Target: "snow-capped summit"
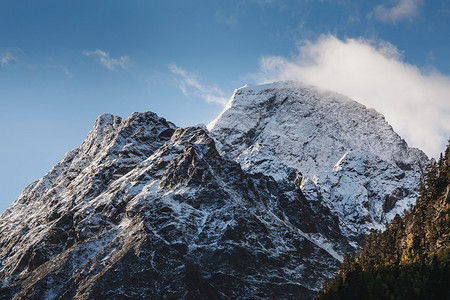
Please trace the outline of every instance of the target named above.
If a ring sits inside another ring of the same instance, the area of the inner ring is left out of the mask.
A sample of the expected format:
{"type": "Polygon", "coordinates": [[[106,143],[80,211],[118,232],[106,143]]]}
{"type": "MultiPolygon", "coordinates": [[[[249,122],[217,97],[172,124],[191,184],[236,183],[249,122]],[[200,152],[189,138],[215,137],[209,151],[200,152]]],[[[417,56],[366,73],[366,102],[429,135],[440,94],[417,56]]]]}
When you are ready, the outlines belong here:
{"type": "Polygon", "coordinates": [[[70,152],[42,178],[26,187],[21,195],[0,217],[0,299],[142,299],[188,298],[209,299],[312,299],[320,289],[323,281],[334,276],[345,252],[352,252],[369,228],[381,228],[383,222],[414,201],[426,157],[421,151],[409,148],[378,113],[340,95],[291,82],[283,82],[269,85],[249,86],[236,90],[226,110],[209,126],[210,132],[204,127],[180,128],[151,112],[135,113],[127,119],[105,114],[100,116],[82,144],[70,152]]]}
{"type": "Polygon", "coordinates": [[[219,151],[225,156],[240,163],[243,169],[253,173],[261,173],[269,175],[277,180],[288,177],[290,167],[303,174],[304,191],[311,200],[320,198],[340,217],[342,230],[350,237],[360,238],[371,228],[382,228],[383,224],[415,202],[417,188],[428,160],[427,156],[420,150],[408,147],[407,143],[398,135],[386,121],[382,114],[340,94],[293,82],[279,82],[270,84],[243,87],[235,91],[227,106],[217,119],[207,125],[212,135],[218,142],[219,151]]]}
{"type": "Polygon", "coordinates": [[[283,182],[276,182],[269,176],[244,172],[238,163],[221,157],[206,129],[201,127],[179,128],[152,113],[133,114],[127,119],[109,115],[100,116],[84,142],[76,149],[67,153],[61,162],[41,179],[29,185],[22,194],[0,218],[0,299],[53,299],[176,298],[243,299],[258,298],[312,298],[320,288],[322,281],[334,275],[344,252],[352,250],[328,208],[318,202],[308,202],[301,191],[294,172],[283,182]]]}

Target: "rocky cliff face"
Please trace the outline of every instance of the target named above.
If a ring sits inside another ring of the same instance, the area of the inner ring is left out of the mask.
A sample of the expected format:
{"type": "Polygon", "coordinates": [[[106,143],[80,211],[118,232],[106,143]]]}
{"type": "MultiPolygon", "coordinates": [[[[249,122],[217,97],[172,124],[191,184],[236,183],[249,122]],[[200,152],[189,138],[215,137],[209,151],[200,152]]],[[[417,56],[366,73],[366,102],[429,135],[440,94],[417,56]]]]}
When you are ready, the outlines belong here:
{"type": "Polygon", "coordinates": [[[344,260],[336,277],[326,283],[317,297],[322,300],[335,299],[450,299],[450,291],[449,287],[450,277],[450,139],[446,149],[440,156],[439,161],[432,160],[427,168],[427,172],[419,190],[420,195],[413,209],[407,212],[403,218],[397,216],[386,226],[386,230],[382,232],[371,232],[364,241],[364,247],[353,256],[345,255],[344,260]]]}
{"type": "Polygon", "coordinates": [[[338,221],[327,208],[319,203],[306,200],[300,189],[296,172],[292,171],[284,181],[277,182],[267,175],[245,173],[237,163],[223,158],[216,150],[215,143],[202,128],[180,129],[151,113],[136,114],[125,120],[108,115],[101,116],[83,144],[70,153],[43,178],[27,187],[17,201],[0,218],[0,262],[1,298],[87,299],[124,298],[254,298],[311,298],[320,287],[321,282],[334,274],[344,251],[351,249],[339,229],[338,221]]]}
{"type": "Polygon", "coordinates": [[[309,299],[314,297],[324,280],[334,276],[345,252],[352,251],[360,237],[372,226],[377,226],[405,204],[412,202],[416,192],[412,185],[420,180],[420,168],[427,160],[422,152],[407,147],[379,114],[340,96],[320,93],[312,89],[285,83],[274,86],[250,87],[237,90],[228,110],[221,115],[209,133],[206,128],[194,127],[181,129],[152,113],[133,114],[128,120],[106,114],[100,117],[82,145],[66,154],[63,160],[41,179],[31,184],[0,218],[0,299],[73,299],[200,298],[247,299],[254,298],[309,299]]]}
{"type": "Polygon", "coordinates": [[[282,180],[287,177],[292,168],[302,173],[301,189],[310,201],[322,201],[339,219],[340,229],[356,248],[371,228],[382,229],[385,223],[414,203],[417,196],[417,189],[429,158],[421,151],[407,146],[406,142],[397,135],[381,114],[339,94],[292,82],[280,82],[259,86],[248,86],[236,90],[225,111],[208,126],[212,135],[218,142],[219,150],[225,157],[239,162],[243,169],[251,173],[261,173],[272,177],[276,180],[282,180]]]}

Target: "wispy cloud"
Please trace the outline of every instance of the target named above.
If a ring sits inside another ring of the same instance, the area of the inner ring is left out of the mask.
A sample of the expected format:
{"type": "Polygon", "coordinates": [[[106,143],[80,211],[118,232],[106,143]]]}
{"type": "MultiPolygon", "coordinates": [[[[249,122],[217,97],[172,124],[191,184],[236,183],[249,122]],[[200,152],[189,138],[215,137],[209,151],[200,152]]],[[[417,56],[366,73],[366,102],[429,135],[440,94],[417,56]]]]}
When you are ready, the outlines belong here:
{"type": "Polygon", "coordinates": [[[17,62],[18,60],[17,58],[12,52],[8,51],[2,51],[4,52],[0,52],[0,65],[3,67],[5,67],[9,65],[14,62],[17,62]]]}
{"type": "Polygon", "coordinates": [[[250,0],[250,2],[252,2],[256,3],[260,5],[266,5],[274,3],[274,0],[250,0]]]}
{"type": "Polygon", "coordinates": [[[410,145],[421,148],[429,155],[434,157],[443,150],[450,135],[450,123],[447,119],[450,115],[450,77],[442,74],[435,70],[422,70],[415,66],[403,61],[401,52],[391,44],[384,42],[378,42],[361,39],[352,39],[342,40],[330,35],[325,35],[314,41],[308,41],[299,47],[297,55],[291,58],[276,56],[267,56],[262,58],[260,62],[260,71],[253,76],[259,83],[283,80],[294,80],[336,91],[348,96],[383,113],[388,121],[399,134],[407,140],[410,145]]]}
{"type": "Polygon", "coordinates": [[[199,82],[197,78],[192,74],[174,64],[170,64],[169,67],[170,70],[173,74],[178,76],[177,80],[178,86],[185,96],[189,96],[193,95],[199,97],[203,100],[208,103],[216,103],[224,106],[228,103],[228,98],[226,97],[224,92],[219,88],[215,86],[211,86],[205,85],[199,82]]]}
{"type": "Polygon", "coordinates": [[[215,20],[220,23],[224,23],[228,25],[236,25],[238,22],[238,17],[237,13],[226,16],[222,11],[216,11],[216,13],[214,15],[215,20]]]}
{"type": "Polygon", "coordinates": [[[101,65],[108,69],[113,71],[117,71],[119,69],[126,69],[128,68],[131,61],[129,57],[125,56],[122,56],[118,58],[112,58],[109,54],[108,52],[103,51],[99,49],[94,50],[96,51],[85,51],[84,54],[85,55],[89,57],[94,57],[100,65],[101,65]]]}
{"type": "Polygon", "coordinates": [[[369,18],[373,17],[383,22],[390,23],[395,23],[402,20],[410,20],[418,14],[420,6],[423,4],[423,0],[396,0],[394,6],[389,6],[385,4],[379,5],[375,7],[373,11],[369,14],[369,18]]]}
{"type": "MultiPolygon", "coordinates": [[[[54,63],[49,65],[48,64],[47,68],[58,70],[64,73],[67,78],[72,78],[72,74],[69,71],[65,66],[58,64],[54,63]]],[[[51,61],[53,62],[52,59],[51,61]]]]}
{"type": "Polygon", "coordinates": [[[69,78],[73,77],[72,76],[71,74],[66,67],[60,65],[58,66],[61,71],[69,78]]]}

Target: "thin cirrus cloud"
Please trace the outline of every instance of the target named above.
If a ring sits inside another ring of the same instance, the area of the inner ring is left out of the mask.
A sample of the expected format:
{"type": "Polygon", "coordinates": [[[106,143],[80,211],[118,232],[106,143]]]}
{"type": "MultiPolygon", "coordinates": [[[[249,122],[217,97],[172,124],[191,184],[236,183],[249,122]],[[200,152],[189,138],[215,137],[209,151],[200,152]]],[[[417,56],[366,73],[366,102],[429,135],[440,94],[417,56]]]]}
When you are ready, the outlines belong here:
{"type": "Polygon", "coordinates": [[[19,61],[18,60],[14,54],[9,51],[3,51],[5,52],[0,52],[0,64],[2,67],[6,67],[12,63],[15,62],[19,61]]]}
{"type": "Polygon", "coordinates": [[[374,18],[383,22],[390,23],[394,23],[394,24],[398,21],[407,20],[411,20],[419,13],[419,9],[423,3],[423,0],[396,0],[396,4],[390,7],[382,4],[375,7],[373,11],[369,14],[369,18],[373,17],[374,18]]]}
{"type": "Polygon", "coordinates": [[[72,78],[72,74],[69,72],[68,68],[56,62],[51,58],[48,59],[49,63],[46,67],[50,69],[53,69],[61,72],[64,73],[67,78],[72,78]]]}
{"type": "Polygon", "coordinates": [[[447,141],[450,137],[450,125],[448,121],[450,114],[450,76],[443,75],[436,70],[425,71],[402,60],[402,55],[396,47],[386,42],[378,42],[362,39],[351,39],[341,40],[331,35],[325,35],[314,41],[308,41],[298,48],[298,54],[291,58],[276,56],[266,56],[261,58],[259,71],[253,75],[256,81],[262,83],[283,80],[294,80],[336,91],[352,98],[369,107],[374,108],[383,114],[396,131],[412,146],[420,148],[430,156],[435,157],[443,150],[447,141]]]}
{"type": "Polygon", "coordinates": [[[225,94],[222,90],[215,86],[210,86],[200,83],[196,77],[192,74],[174,64],[170,64],[169,69],[173,74],[177,76],[176,80],[179,88],[185,96],[195,96],[200,98],[204,101],[208,103],[215,103],[225,107],[229,99],[224,96],[225,94]]]}
{"type": "Polygon", "coordinates": [[[119,69],[126,69],[128,68],[131,61],[129,57],[125,56],[122,56],[118,58],[112,58],[109,53],[106,52],[99,49],[94,50],[96,51],[85,51],[84,54],[86,56],[95,58],[99,64],[108,69],[113,71],[117,71],[119,69]]]}
{"type": "Polygon", "coordinates": [[[53,65],[49,65],[48,68],[58,70],[64,73],[67,78],[72,78],[72,75],[67,68],[61,65],[57,64],[51,64],[53,65]]]}

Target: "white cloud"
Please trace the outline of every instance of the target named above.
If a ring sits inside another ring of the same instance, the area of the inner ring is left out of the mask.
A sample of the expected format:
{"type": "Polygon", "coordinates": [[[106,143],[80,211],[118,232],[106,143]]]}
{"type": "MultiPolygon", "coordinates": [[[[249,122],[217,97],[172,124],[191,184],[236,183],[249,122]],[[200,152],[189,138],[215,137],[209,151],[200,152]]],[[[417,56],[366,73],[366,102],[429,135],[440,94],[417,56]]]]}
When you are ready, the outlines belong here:
{"type": "Polygon", "coordinates": [[[217,11],[214,15],[215,20],[220,23],[224,23],[230,25],[236,25],[238,21],[238,15],[236,14],[232,14],[228,16],[225,16],[221,11],[217,11]]]}
{"type": "Polygon", "coordinates": [[[62,66],[60,66],[60,70],[63,71],[66,76],[66,77],[71,78],[72,76],[71,74],[66,67],[62,66]]]}
{"type": "Polygon", "coordinates": [[[119,68],[123,69],[127,69],[129,67],[130,59],[129,57],[125,56],[120,57],[116,59],[117,58],[113,58],[109,55],[110,54],[99,49],[94,50],[96,51],[86,51],[85,50],[84,55],[91,57],[94,57],[100,64],[110,70],[116,71],[119,68]]]}
{"type": "Polygon", "coordinates": [[[411,146],[418,147],[423,150],[429,155],[435,157],[444,149],[446,142],[450,137],[450,76],[444,75],[435,70],[426,72],[415,66],[402,61],[402,54],[391,44],[384,42],[375,42],[362,39],[353,39],[341,40],[333,36],[322,36],[314,42],[307,42],[298,49],[299,54],[290,59],[277,56],[267,56],[262,58],[260,62],[260,72],[254,75],[259,83],[283,80],[294,80],[336,91],[358,101],[383,113],[388,121],[393,127],[411,146]]]}
{"type": "Polygon", "coordinates": [[[228,103],[228,98],[224,96],[225,94],[222,90],[217,87],[213,86],[207,86],[200,83],[194,75],[181,68],[174,64],[170,64],[169,68],[171,72],[179,77],[177,80],[178,86],[185,96],[193,95],[199,97],[203,100],[208,103],[216,103],[224,106],[228,103]]]}
{"type": "Polygon", "coordinates": [[[54,64],[47,66],[49,68],[58,70],[62,72],[66,75],[67,78],[72,78],[72,75],[67,68],[61,65],[57,64],[54,64]]]}
{"type": "Polygon", "coordinates": [[[390,7],[386,5],[379,5],[375,7],[373,11],[369,15],[369,17],[373,17],[383,22],[389,23],[396,23],[396,21],[406,20],[404,19],[410,20],[418,14],[419,8],[422,4],[424,0],[396,0],[394,5],[390,7]]]}
{"type": "Polygon", "coordinates": [[[0,53],[0,64],[2,67],[6,67],[7,66],[13,62],[17,62],[19,60],[9,51],[5,51],[0,53]]]}
{"type": "Polygon", "coordinates": [[[67,78],[71,78],[72,76],[72,75],[66,67],[62,65],[57,63],[51,58],[47,59],[49,60],[50,64],[46,66],[48,68],[58,70],[62,72],[66,75],[67,78]]]}

